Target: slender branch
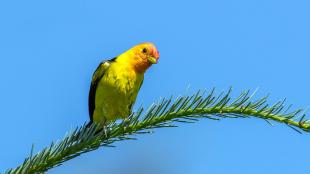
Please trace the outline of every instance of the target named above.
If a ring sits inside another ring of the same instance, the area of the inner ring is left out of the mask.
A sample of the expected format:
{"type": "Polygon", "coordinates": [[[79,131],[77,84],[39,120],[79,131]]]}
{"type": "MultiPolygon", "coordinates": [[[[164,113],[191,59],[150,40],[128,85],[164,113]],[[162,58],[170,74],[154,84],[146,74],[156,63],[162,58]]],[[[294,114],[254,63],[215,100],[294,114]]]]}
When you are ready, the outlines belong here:
{"type": "Polygon", "coordinates": [[[301,133],[301,131],[310,132],[310,121],[305,119],[304,111],[300,109],[290,112],[290,107],[284,107],[285,100],[278,102],[270,107],[267,103],[267,96],[255,101],[252,101],[253,94],[248,91],[241,92],[241,95],[234,100],[231,99],[231,89],[226,93],[215,94],[213,89],[208,96],[202,95],[205,93],[199,91],[191,96],[179,97],[173,101],[172,97],[169,99],[163,99],[158,103],[152,105],[145,113],[143,108],[138,109],[136,113],[132,114],[129,118],[118,124],[112,124],[102,131],[98,132],[98,125],[94,124],[90,126],[83,125],[77,128],[58,143],[51,143],[51,145],[33,156],[33,147],[29,157],[25,159],[21,165],[14,169],[9,169],[6,174],[26,174],[42,173],[84,153],[95,150],[102,146],[111,147],[114,142],[119,141],[136,139],[131,135],[140,134],[151,133],[153,128],[172,127],[176,127],[175,122],[188,123],[192,123],[197,121],[201,118],[205,118],[214,120],[218,120],[224,118],[241,118],[256,117],[268,121],[274,121],[285,124],[297,131],[301,133]]]}

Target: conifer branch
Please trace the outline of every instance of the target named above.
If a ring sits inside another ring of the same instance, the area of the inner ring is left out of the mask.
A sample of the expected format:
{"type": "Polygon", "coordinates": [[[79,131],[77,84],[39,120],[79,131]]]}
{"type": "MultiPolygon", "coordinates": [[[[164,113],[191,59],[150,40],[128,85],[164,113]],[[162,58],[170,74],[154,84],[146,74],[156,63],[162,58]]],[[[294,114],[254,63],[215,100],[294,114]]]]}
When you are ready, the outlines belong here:
{"type": "Polygon", "coordinates": [[[301,108],[294,111],[290,111],[290,106],[284,107],[285,100],[276,103],[270,106],[267,103],[267,96],[255,101],[252,98],[254,94],[250,94],[250,90],[242,92],[240,96],[233,100],[231,97],[231,89],[227,92],[216,95],[214,89],[206,97],[203,92],[198,91],[195,95],[179,97],[173,101],[172,97],[169,99],[162,99],[159,103],[151,105],[146,112],[142,107],[121,123],[117,124],[115,123],[108,126],[105,130],[98,132],[98,125],[85,126],[86,124],[76,129],[59,142],[52,142],[50,146],[46,148],[34,155],[32,146],[30,155],[21,165],[14,169],[9,169],[5,174],[32,174],[43,173],[52,168],[60,165],[64,162],[76,157],[84,153],[95,150],[102,146],[109,147],[113,146],[114,142],[126,140],[134,140],[133,135],[151,133],[153,128],[176,127],[176,122],[185,123],[193,123],[202,118],[217,120],[225,118],[244,118],[255,117],[266,120],[268,122],[273,121],[285,124],[299,132],[310,132],[310,121],[305,118],[305,113],[301,108]]]}

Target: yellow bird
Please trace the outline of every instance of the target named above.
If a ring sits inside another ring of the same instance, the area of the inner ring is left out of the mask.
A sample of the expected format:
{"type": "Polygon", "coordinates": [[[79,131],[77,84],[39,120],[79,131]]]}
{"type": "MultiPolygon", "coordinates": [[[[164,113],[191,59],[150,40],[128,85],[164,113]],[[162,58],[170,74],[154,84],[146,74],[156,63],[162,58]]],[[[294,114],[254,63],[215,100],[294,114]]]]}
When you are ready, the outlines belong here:
{"type": "Polygon", "coordinates": [[[135,46],[111,60],[104,61],[100,63],[93,75],[89,93],[89,109],[90,123],[94,122],[103,126],[115,121],[117,119],[124,119],[130,115],[138,93],[143,82],[145,72],[151,65],[157,63],[159,58],[159,53],[154,44],[147,42],[135,46]]]}

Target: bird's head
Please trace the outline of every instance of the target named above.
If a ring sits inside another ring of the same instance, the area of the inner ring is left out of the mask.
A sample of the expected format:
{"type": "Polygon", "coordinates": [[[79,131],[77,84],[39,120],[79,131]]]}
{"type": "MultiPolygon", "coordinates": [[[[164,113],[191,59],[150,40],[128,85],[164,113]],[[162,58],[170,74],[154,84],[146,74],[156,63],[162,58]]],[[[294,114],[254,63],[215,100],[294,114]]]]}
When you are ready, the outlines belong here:
{"type": "Polygon", "coordinates": [[[133,47],[129,50],[132,54],[133,55],[133,59],[132,59],[135,70],[141,73],[145,72],[152,64],[156,64],[158,61],[159,57],[159,53],[155,45],[149,42],[145,42],[137,45],[133,47]]]}

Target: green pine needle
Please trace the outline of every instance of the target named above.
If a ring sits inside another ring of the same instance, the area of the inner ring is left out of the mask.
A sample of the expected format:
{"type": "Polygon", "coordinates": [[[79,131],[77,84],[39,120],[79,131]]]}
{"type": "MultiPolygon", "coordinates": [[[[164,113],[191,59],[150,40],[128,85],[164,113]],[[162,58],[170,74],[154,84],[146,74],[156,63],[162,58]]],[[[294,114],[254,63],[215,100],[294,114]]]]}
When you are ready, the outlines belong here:
{"type": "Polygon", "coordinates": [[[171,127],[177,127],[174,123],[178,122],[185,123],[193,123],[202,118],[217,120],[225,118],[244,118],[255,117],[263,119],[270,123],[273,121],[285,124],[299,132],[310,132],[310,121],[305,118],[305,114],[303,110],[299,109],[290,112],[290,106],[284,107],[285,100],[276,103],[270,106],[267,103],[267,96],[255,101],[251,100],[254,94],[250,94],[249,90],[242,92],[234,101],[231,97],[231,88],[227,92],[216,95],[214,89],[206,97],[203,92],[199,91],[193,95],[178,97],[174,101],[172,97],[169,99],[162,99],[159,103],[151,105],[145,113],[142,107],[121,123],[117,124],[115,123],[110,125],[104,130],[98,133],[98,125],[93,124],[89,127],[85,125],[77,128],[62,140],[56,143],[52,142],[50,146],[46,148],[34,155],[32,146],[30,156],[25,159],[21,165],[14,169],[9,169],[5,174],[32,174],[43,173],[52,168],[60,165],[64,162],[76,157],[84,153],[95,150],[102,146],[109,147],[113,147],[113,143],[117,141],[130,140],[136,140],[131,135],[138,134],[143,134],[152,133],[152,129],[156,128],[171,127]]]}

